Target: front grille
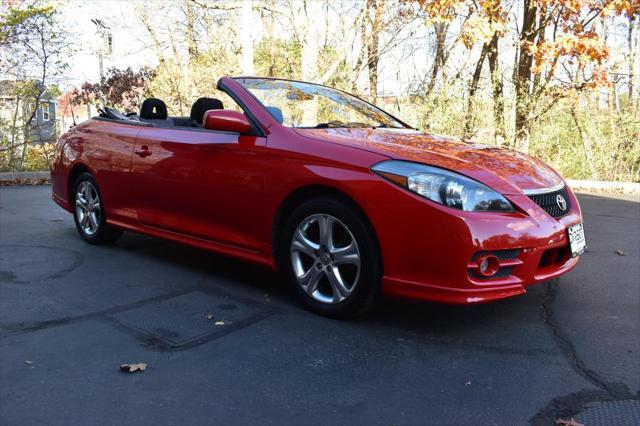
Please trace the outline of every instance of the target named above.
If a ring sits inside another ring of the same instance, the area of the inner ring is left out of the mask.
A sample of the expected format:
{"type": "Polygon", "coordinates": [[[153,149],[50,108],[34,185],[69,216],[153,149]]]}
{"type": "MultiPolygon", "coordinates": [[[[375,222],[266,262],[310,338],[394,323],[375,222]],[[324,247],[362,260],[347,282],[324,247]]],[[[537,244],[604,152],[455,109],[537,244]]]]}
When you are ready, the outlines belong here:
{"type": "Polygon", "coordinates": [[[566,186],[561,189],[556,191],[543,194],[529,195],[529,198],[542,208],[546,213],[555,218],[561,217],[567,214],[571,208],[571,204],[567,188],[566,186]],[[560,209],[557,198],[560,194],[564,199],[566,203],[566,209],[560,209]]]}
{"type": "Polygon", "coordinates": [[[502,267],[493,275],[488,277],[475,272],[476,271],[469,270],[469,275],[475,279],[480,280],[491,280],[507,278],[511,276],[513,268],[509,266],[510,267],[502,267]]]}
{"type": "Polygon", "coordinates": [[[539,262],[538,269],[540,269],[553,266],[557,267],[561,266],[567,262],[572,257],[572,253],[569,245],[565,245],[565,246],[548,249],[544,251],[539,262]]]}
{"type": "Polygon", "coordinates": [[[507,250],[489,251],[484,251],[476,252],[472,257],[473,262],[480,257],[487,254],[491,254],[497,257],[498,259],[503,260],[514,259],[518,257],[520,253],[520,249],[511,249],[507,250]]]}

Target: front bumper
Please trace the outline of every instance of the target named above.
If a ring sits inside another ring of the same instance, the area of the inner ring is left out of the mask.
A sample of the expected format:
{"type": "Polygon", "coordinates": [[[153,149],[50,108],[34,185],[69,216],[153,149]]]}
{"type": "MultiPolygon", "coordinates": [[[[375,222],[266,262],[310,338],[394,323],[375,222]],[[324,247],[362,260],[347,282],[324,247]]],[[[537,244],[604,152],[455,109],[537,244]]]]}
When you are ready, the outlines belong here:
{"type": "Polygon", "coordinates": [[[523,294],[528,286],[554,278],[570,271],[578,262],[578,257],[572,258],[566,228],[582,221],[580,207],[573,193],[569,190],[571,210],[559,220],[551,217],[526,195],[505,195],[519,210],[514,213],[461,212],[437,205],[398,188],[390,188],[387,192],[370,205],[368,209],[379,239],[383,258],[383,290],[386,294],[447,303],[464,304],[482,303],[523,294]],[[478,275],[474,259],[483,254],[494,254],[501,258],[501,267],[494,276],[486,277],[478,275]]]}

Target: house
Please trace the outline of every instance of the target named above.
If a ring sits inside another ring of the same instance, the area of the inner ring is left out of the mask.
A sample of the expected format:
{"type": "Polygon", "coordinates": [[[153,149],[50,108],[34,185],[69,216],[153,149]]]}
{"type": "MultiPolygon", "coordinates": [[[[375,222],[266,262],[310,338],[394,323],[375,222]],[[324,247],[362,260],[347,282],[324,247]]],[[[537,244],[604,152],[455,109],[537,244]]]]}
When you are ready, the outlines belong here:
{"type": "Polygon", "coordinates": [[[55,98],[46,91],[40,96],[39,103],[35,106],[35,96],[32,94],[37,92],[39,82],[12,80],[0,80],[0,123],[3,129],[7,129],[15,142],[19,143],[23,140],[24,134],[23,127],[32,115],[32,110],[36,109],[35,114],[29,125],[27,137],[28,142],[36,144],[53,143],[57,138],[56,112],[57,103],[55,98]]]}

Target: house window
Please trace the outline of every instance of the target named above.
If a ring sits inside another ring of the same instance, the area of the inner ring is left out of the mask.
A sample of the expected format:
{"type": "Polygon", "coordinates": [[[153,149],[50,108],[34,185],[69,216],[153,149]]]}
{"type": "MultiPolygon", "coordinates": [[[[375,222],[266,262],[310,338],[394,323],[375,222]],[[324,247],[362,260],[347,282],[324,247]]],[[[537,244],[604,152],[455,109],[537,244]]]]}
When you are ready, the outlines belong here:
{"type": "Polygon", "coordinates": [[[50,120],[50,116],[49,103],[43,102],[42,104],[41,102],[40,108],[42,111],[42,117],[43,121],[48,121],[50,120]]]}

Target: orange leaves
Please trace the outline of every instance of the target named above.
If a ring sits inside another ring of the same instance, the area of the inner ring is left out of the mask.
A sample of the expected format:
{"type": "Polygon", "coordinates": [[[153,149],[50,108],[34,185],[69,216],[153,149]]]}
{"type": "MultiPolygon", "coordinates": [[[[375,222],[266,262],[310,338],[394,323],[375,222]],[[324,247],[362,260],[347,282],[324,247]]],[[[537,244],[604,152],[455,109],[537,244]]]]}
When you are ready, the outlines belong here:
{"type": "Polygon", "coordinates": [[[566,82],[565,87],[592,88],[609,84],[604,67],[606,62],[609,58],[610,52],[604,40],[594,29],[594,23],[606,18],[607,12],[605,8],[609,2],[602,0],[535,0],[540,21],[545,23],[545,27],[537,29],[538,35],[535,43],[529,40],[523,42],[522,51],[529,54],[533,57],[532,74],[539,74],[554,75],[557,69],[556,65],[562,64],[565,70],[570,69],[575,70],[569,72],[571,82],[566,82]]]}
{"type": "Polygon", "coordinates": [[[470,49],[478,42],[484,43],[490,41],[494,33],[499,32],[501,35],[504,31],[504,24],[501,22],[493,22],[484,16],[476,15],[468,19],[462,30],[461,37],[462,41],[467,48],[470,49]]]}
{"type": "MultiPolygon", "coordinates": [[[[608,84],[604,68],[611,53],[601,35],[595,31],[599,23],[615,14],[640,14],[640,0],[529,0],[530,25],[527,34],[520,34],[521,53],[532,59],[527,66],[532,74],[545,75],[547,83],[556,72],[566,77],[563,81],[570,86],[583,87],[608,84]]],[[[508,13],[510,3],[498,0],[416,0],[429,21],[444,22],[458,21],[461,41],[468,50],[481,43],[488,43],[495,34],[502,38],[506,32],[515,30],[523,32],[523,27],[519,28],[508,13]]]]}
{"type": "Polygon", "coordinates": [[[421,0],[415,1],[425,13],[428,21],[433,22],[449,22],[460,16],[465,17],[461,29],[460,38],[467,49],[471,49],[476,43],[484,43],[489,41],[495,33],[504,34],[506,25],[507,13],[503,8],[504,4],[499,0],[479,0],[475,1],[453,0],[437,0],[433,1],[421,0]]]}
{"type": "Polygon", "coordinates": [[[609,58],[609,50],[603,40],[591,33],[586,33],[581,36],[571,36],[571,35],[559,38],[558,42],[560,50],[560,54],[575,57],[579,57],[582,61],[602,63],[604,61],[609,58]]]}
{"type": "Polygon", "coordinates": [[[609,58],[609,50],[605,42],[590,32],[579,36],[569,34],[558,37],[555,41],[544,41],[534,45],[530,44],[526,46],[528,50],[534,57],[536,64],[534,72],[540,72],[545,64],[553,60],[557,57],[568,57],[571,62],[576,61],[582,64],[593,62],[601,64],[609,58]]]}
{"type": "Polygon", "coordinates": [[[608,77],[607,71],[603,67],[599,66],[591,70],[592,77],[590,81],[586,84],[586,88],[593,88],[611,86],[612,84],[608,77]]]}
{"type": "Polygon", "coordinates": [[[438,0],[434,1],[426,0],[417,0],[416,2],[421,9],[426,13],[428,19],[433,22],[447,22],[453,20],[461,7],[464,5],[465,1],[457,0],[438,0]]]}
{"type": "MultiPolygon", "coordinates": [[[[507,13],[504,9],[504,3],[499,0],[479,0],[475,1],[463,0],[416,0],[415,2],[426,14],[429,21],[434,22],[451,22],[457,15],[464,14],[470,16],[470,20],[475,19],[480,19],[490,25],[494,25],[497,23],[504,23],[507,17],[507,13]]],[[[480,27],[477,21],[473,27],[480,27]]]]}
{"type": "Polygon", "coordinates": [[[623,15],[631,19],[634,17],[640,19],[640,0],[610,0],[606,6],[605,11],[609,14],[620,16],[623,15]]]}
{"type": "Polygon", "coordinates": [[[555,64],[558,60],[563,59],[570,65],[576,65],[579,72],[582,72],[588,65],[592,65],[587,73],[590,77],[581,86],[586,89],[591,88],[602,87],[609,84],[609,80],[606,72],[604,68],[604,62],[609,58],[609,50],[604,41],[593,34],[589,33],[583,36],[565,35],[557,38],[555,42],[551,41],[547,41],[541,42],[536,45],[530,45],[527,47],[534,57],[534,65],[532,70],[534,74],[541,74],[549,71],[548,68],[551,64],[555,64]]]}

